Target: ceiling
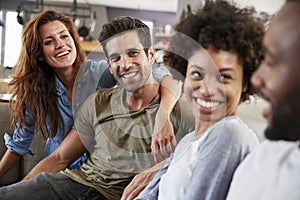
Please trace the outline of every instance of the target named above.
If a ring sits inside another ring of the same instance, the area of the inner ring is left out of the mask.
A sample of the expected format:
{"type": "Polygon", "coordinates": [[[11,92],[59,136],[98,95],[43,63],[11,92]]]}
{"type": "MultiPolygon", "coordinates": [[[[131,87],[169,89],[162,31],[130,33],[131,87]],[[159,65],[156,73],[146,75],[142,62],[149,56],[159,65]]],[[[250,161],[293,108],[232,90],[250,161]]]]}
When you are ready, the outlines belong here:
{"type": "MultiPolygon", "coordinates": [[[[77,0],[77,3],[84,3],[100,5],[108,6],[113,7],[118,7],[135,9],[148,10],[158,11],[171,12],[176,12],[177,8],[178,0],[77,0]]],[[[57,2],[69,2],[73,4],[74,0],[54,0],[57,2]]],[[[44,2],[49,2],[53,2],[53,0],[44,0],[44,2]]]]}
{"type": "Polygon", "coordinates": [[[272,14],[276,12],[281,8],[285,1],[286,0],[235,0],[239,6],[243,7],[248,6],[253,6],[259,11],[264,11],[270,14],[272,14]]]}
{"type": "MultiPolygon", "coordinates": [[[[168,12],[176,12],[179,3],[184,4],[189,3],[197,5],[201,0],[75,0],[79,3],[84,3],[100,5],[115,7],[128,8],[135,9],[148,10],[168,12]]],[[[253,6],[259,11],[265,11],[269,13],[273,13],[277,11],[283,4],[285,0],[229,0],[235,2],[240,6],[244,7],[245,6],[253,6]]],[[[54,1],[59,2],[69,2],[73,4],[74,0],[43,0],[46,2],[54,1]]]]}

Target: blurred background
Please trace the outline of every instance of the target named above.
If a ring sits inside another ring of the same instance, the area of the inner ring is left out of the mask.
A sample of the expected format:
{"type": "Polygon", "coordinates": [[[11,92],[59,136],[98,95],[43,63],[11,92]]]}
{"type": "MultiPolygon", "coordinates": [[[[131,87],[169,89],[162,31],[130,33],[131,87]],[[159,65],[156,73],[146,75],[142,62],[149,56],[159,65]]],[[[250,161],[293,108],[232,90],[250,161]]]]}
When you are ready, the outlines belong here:
{"type": "MultiPolygon", "coordinates": [[[[102,49],[97,40],[102,24],[115,17],[120,16],[129,16],[138,18],[142,20],[151,28],[154,47],[158,50],[167,49],[169,40],[172,35],[174,25],[189,12],[193,12],[198,6],[202,6],[205,2],[204,0],[153,0],[149,1],[141,0],[57,0],[0,0],[0,100],[7,100],[10,89],[7,85],[11,79],[11,72],[18,59],[21,47],[21,37],[22,31],[27,22],[35,15],[45,9],[51,8],[68,15],[72,17],[81,38],[82,45],[86,52],[89,59],[96,60],[104,59],[104,55],[102,49]]],[[[285,0],[227,0],[243,7],[246,6],[253,10],[253,15],[259,19],[267,29],[269,21],[276,12],[283,4],[285,0]]],[[[261,110],[267,105],[264,101],[259,99],[258,101],[253,101],[249,104],[244,104],[240,106],[238,113],[257,134],[261,141],[263,139],[263,130],[265,129],[266,123],[263,117],[261,117],[261,110]]]]}

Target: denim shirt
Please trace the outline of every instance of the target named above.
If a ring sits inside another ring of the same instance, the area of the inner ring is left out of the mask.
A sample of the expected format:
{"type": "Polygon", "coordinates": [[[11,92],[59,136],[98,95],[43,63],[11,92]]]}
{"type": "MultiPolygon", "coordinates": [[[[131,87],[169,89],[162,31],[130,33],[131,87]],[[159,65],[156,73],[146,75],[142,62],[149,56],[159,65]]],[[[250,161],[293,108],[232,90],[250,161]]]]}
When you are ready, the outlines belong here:
{"type": "MultiPolygon", "coordinates": [[[[61,143],[71,129],[74,123],[73,119],[72,106],[67,98],[65,89],[61,81],[55,76],[57,91],[57,100],[60,112],[63,120],[64,126],[64,132],[61,127],[58,128],[57,133],[55,137],[48,137],[46,143],[45,147],[45,151],[47,155],[51,154],[61,143]]],[[[11,151],[21,155],[29,154],[34,155],[34,153],[30,147],[32,141],[34,137],[35,125],[30,117],[28,112],[26,112],[26,124],[22,129],[18,130],[18,123],[15,129],[13,135],[13,139],[7,134],[4,135],[5,143],[8,149],[11,151]]],[[[68,167],[71,169],[78,168],[86,158],[86,155],[84,155],[78,159],[68,167]]],[[[49,122],[47,118],[46,125],[49,129],[49,122]]]]}
{"type": "MultiPolygon", "coordinates": [[[[61,144],[63,140],[72,128],[76,114],[79,109],[87,97],[99,88],[106,88],[116,86],[116,81],[110,72],[107,64],[104,60],[97,62],[88,60],[80,69],[77,75],[73,91],[73,105],[71,105],[66,95],[66,90],[61,81],[55,76],[57,91],[57,98],[59,109],[61,113],[64,125],[64,132],[61,127],[58,128],[56,136],[52,138],[48,136],[45,148],[46,155],[49,155],[61,144]]],[[[18,124],[17,124],[12,137],[6,133],[4,136],[6,146],[11,151],[20,155],[30,154],[35,155],[30,146],[34,136],[35,127],[34,123],[30,117],[28,112],[26,112],[26,123],[22,130],[18,130],[18,124]]],[[[160,82],[164,76],[171,74],[165,67],[161,68],[153,69],[154,78],[160,82]]],[[[81,166],[81,164],[87,159],[87,153],[84,154],[69,166],[70,169],[75,169],[81,166]]],[[[47,119],[46,125],[49,129],[49,122],[47,119]]]]}

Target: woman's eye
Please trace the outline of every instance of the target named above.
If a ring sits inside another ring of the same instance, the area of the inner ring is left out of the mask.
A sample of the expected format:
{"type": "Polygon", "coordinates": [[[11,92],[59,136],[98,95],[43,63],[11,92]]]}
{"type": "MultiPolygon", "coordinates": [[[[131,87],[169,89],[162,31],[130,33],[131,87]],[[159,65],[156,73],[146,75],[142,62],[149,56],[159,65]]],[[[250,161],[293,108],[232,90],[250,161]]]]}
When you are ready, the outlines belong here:
{"type": "Polygon", "coordinates": [[[44,44],[45,45],[50,45],[52,42],[52,40],[47,40],[49,41],[45,41],[44,44]]]}
{"type": "Polygon", "coordinates": [[[225,82],[230,80],[233,78],[229,75],[223,74],[221,74],[219,78],[220,83],[221,82],[225,82]]]}
{"type": "Polygon", "coordinates": [[[202,74],[199,72],[197,71],[195,71],[191,73],[191,76],[194,78],[202,78],[202,74]]]}

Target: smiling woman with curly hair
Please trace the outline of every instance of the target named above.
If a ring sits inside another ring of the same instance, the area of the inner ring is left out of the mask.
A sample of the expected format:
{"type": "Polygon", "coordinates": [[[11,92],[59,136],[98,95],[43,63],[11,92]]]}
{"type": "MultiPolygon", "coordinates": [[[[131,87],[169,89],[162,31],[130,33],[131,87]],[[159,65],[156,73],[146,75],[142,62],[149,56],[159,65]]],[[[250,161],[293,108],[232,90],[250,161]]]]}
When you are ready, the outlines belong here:
{"type": "Polygon", "coordinates": [[[174,70],[175,76],[185,80],[184,85],[184,93],[193,111],[195,118],[195,131],[188,134],[180,141],[173,155],[140,195],[137,199],[214,199],[225,199],[227,194],[234,171],[247,155],[252,150],[257,146],[258,140],[253,132],[236,114],[236,110],[239,104],[249,98],[255,91],[250,82],[250,77],[260,63],[263,54],[262,41],[264,31],[262,26],[250,13],[247,9],[240,9],[224,1],[213,2],[209,1],[194,14],[190,14],[175,27],[176,32],[171,41],[168,56],[169,64],[174,70]]]}
{"type": "Polygon", "coordinates": [[[203,8],[198,10],[195,14],[191,14],[177,24],[175,28],[176,33],[170,44],[168,58],[169,56],[169,66],[182,75],[180,79],[186,75],[188,58],[198,49],[200,44],[205,49],[211,47],[218,50],[231,51],[235,52],[238,56],[243,67],[243,83],[248,85],[247,90],[243,92],[241,100],[242,101],[248,100],[250,95],[255,93],[253,86],[249,83],[251,74],[256,70],[263,57],[262,40],[264,33],[264,29],[252,15],[252,9],[242,9],[232,6],[225,2],[219,2],[215,3],[208,1],[203,8]],[[194,45],[196,43],[199,45],[194,45]]]}

